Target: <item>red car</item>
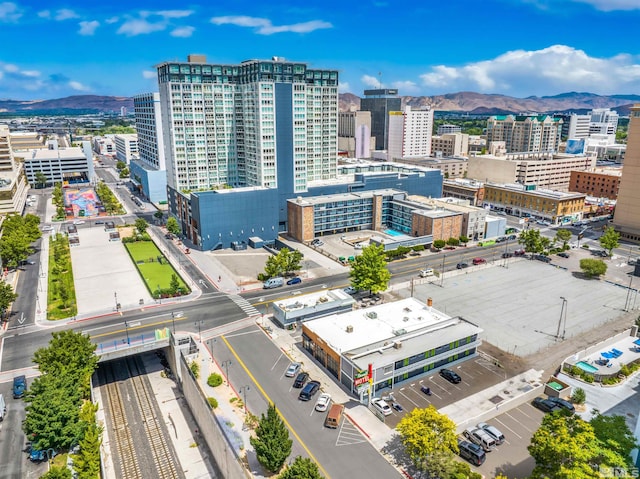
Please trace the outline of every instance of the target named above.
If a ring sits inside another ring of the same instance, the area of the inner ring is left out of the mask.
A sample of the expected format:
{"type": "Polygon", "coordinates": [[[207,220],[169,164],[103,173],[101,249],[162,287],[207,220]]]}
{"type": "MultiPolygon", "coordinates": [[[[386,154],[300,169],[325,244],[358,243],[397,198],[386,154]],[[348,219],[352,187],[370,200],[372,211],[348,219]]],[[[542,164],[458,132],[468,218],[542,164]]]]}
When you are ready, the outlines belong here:
{"type": "Polygon", "coordinates": [[[486,263],[486,260],[483,258],[474,258],[472,261],[473,265],[478,265],[486,263]]]}

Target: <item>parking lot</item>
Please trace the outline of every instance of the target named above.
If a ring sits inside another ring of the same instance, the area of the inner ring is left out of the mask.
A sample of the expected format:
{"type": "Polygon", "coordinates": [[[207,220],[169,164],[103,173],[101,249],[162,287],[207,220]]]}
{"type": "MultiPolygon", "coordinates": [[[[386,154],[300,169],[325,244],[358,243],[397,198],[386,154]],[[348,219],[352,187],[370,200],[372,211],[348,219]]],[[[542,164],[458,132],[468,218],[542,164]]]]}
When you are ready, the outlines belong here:
{"type": "Polygon", "coordinates": [[[382,397],[388,398],[388,403],[395,402],[402,406],[403,411],[392,410],[392,414],[385,418],[385,422],[389,427],[394,428],[406,413],[415,408],[422,408],[432,405],[438,409],[465,398],[507,379],[504,370],[496,366],[488,360],[481,357],[477,357],[451,368],[461,377],[462,381],[458,384],[452,384],[440,376],[436,369],[431,376],[425,376],[415,380],[410,380],[400,383],[391,391],[382,393],[382,397]],[[421,391],[421,387],[428,387],[431,392],[430,396],[421,391]],[[389,397],[389,392],[394,399],[389,397]]]}

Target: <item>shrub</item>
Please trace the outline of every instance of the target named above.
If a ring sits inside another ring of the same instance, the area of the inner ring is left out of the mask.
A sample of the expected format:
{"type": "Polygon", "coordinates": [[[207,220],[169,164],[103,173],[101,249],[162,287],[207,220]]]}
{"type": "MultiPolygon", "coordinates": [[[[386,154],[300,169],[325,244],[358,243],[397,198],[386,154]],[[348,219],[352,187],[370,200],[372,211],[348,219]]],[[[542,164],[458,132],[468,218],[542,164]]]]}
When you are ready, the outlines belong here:
{"type": "Polygon", "coordinates": [[[189,364],[189,368],[195,379],[198,379],[199,377],[200,367],[198,362],[197,361],[193,361],[189,364]]]}
{"type": "Polygon", "coordinates": [[[580,368],[576,366],[572,366],[570,370],[569,371],[570,374],[575,377],[576,376],[580,377],[581,376],[583,372],[580,368]]]}
{"type": "Polygon", "coordinates": [[[586,395],[585,391],[581,388],[576,388],[573,393],[571,397],[571,399],[574,403],[579,404],[584,404],[586,400],[586,395]]]}
{"type": "Polygon", "coordinates": [[[416,245],[412,247],[413,251],[417,252],[426,250],[424,245],[416,245]]]}
{"type": "Polygon", "coordinates": [[[216,398],[212,397],[208,397],[207,400],[211,408],[214,409],[218,407],[218,402],[216,398]]]}
{"type": "Polygon", "coordinates": [[[210,374],[207,380],[207,384],[211,387],[215,387],[219,386],[223,383],[223,379],[222,376],[216,373],[211,373],[213,374],[210,374]]]}
{"type": "Polygon", "coordinates": [[[611,377],[603,379],[602,384],[605,385],[614,385],[618,383],[619,381],[620,380],[616,377],[611,377]]]}
{"type": "Polygon", "coordinates": [[[594,382],[594,378],[592,375],[586,374],[582,376],[582,378],[586,383],[590,383],[589,384],[594,382]]]}

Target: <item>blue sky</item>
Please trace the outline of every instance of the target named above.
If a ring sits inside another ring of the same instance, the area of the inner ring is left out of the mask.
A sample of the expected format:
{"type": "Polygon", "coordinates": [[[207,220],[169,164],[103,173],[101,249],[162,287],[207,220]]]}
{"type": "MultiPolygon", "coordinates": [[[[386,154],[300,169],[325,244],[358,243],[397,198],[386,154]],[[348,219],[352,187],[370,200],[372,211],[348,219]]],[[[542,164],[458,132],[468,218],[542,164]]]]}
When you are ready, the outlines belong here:
{"type": "Polygon", "coordinates": [[[398,88],[401,95],[433,95],[467,91],[504,94],[518,97],[552,95],[570,91],[585,91],[601,94],[640,94],[640,35],[636,34],[640,19],[640,0],[344,0],[268,1],[222,0],[196,3],[159,0],[113,0],[106,2],[44,0],[0,2],[0,99],[48,99],[80,94],[129,96],[157,90],[154,65],[169,60],[185,60],[188,53],[205,54],[211,63],[238,63],[244,60],[277,56],[308,63],[311,67],[339,69],[341,90],[362,96],[363,89],[379,87],[398,88]]]}

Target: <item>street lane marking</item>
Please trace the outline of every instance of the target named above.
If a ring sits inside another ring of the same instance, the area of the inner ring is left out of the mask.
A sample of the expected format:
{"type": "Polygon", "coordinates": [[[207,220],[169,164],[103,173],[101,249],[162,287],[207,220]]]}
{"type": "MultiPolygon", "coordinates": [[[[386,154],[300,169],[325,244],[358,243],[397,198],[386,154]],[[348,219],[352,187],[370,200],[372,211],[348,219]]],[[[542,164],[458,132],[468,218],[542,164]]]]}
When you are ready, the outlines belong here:
{"type": "Polygon", "coordinates": [[[227,335],[227,337],[233,337],[240,336],[244,335],[251,334],[261,333],[261,330],[251,330],[253,331],[249,331],[227,335]]]}
{"type": "Polygon", "coordinates": [[[350,422],[345,418],[344,418],[338,434],[338,437],[335,444],[337,448],[339,446],[353,445],[361,443],[366,442],[366,440],[362,433],[350,422]]]}
{"type": "MultiPolygon", "coordinates": [[[[269,397],[264,389],[244,363],[240,357],[224,335],[221,335],[220,337],[243,369],[253,382],[258,389],[269,403],[270,404],[275,404],[269,397]]],[[[288,421],[280,411],[280,410],[276,408],[278,414],[284,423],[298,441],[310,458],[315,462],[322,473],[327,479],[331,479],[329,475],[318,460],[315,457],[293,428],[288,421]]]]}

